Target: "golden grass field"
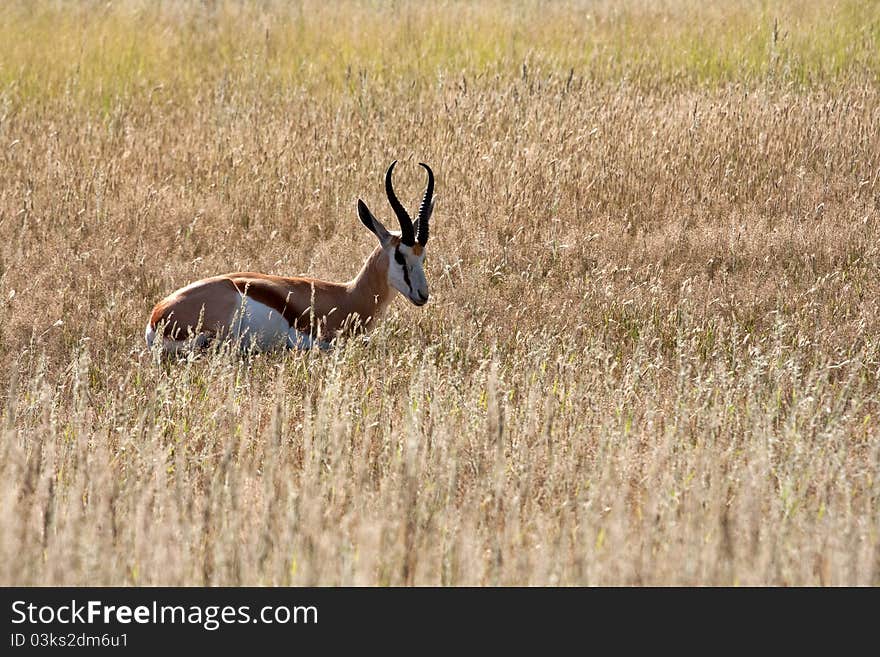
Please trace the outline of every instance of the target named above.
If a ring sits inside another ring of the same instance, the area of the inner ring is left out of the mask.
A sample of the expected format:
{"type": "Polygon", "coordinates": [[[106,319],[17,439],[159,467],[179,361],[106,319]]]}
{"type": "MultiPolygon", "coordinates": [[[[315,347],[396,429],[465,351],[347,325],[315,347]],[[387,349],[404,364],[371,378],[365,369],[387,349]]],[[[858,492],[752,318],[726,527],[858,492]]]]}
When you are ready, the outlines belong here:
{"type": "Polygon", "coordinates": [[[18,2],[0,5],[0,382],[3,399],[0,451],[0,585],[879,585],[880,569],[880,5],[860,2],[782,1],[410,2],[18,2]],[[161,364],[144,352],[143,329],[157,299],[196,278],[239,269],[347,280],[376,244],[354,213],[359,195],[392,227],[381,176],[394,158],[401,199],[414,208],[423,190],[422,160],[437,173],[437,199],[426,265],[432,301],[420,310],[399,297],[366,344],[356,339],[328,353],[269,354],[248,358],[224,350],[161,364]]]}

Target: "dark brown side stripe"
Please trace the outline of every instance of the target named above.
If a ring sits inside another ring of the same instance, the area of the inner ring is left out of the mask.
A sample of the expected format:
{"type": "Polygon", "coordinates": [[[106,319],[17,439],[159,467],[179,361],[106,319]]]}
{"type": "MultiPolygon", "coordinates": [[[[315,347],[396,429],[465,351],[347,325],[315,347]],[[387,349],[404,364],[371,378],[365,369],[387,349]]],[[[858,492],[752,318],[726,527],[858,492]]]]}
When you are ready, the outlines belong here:
{"type": "Polygon", "coordinates": [[[272,309],[280,314],[291,325],[296,318],[296,311],[293,305],[289,303],[287,298],[276,292],[275,290],[257,285],[250,285],[246,286],[233,283],[240,294],[245,295],[248,299],[252,299],[272,309]]]}

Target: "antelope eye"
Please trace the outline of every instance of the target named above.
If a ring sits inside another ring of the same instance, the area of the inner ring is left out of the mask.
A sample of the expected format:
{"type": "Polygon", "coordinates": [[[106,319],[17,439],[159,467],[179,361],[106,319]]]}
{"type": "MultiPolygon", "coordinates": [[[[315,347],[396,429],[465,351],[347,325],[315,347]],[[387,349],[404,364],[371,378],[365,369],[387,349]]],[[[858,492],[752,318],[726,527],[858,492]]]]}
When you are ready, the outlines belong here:
{"type": "Polygon", "coordinates": [[[405,264],[405,260],[403,255],[402,254],[399,250],[400,249],[395,249],[394,255],[395,259],[396,262],[402,266],[405,264]]]}

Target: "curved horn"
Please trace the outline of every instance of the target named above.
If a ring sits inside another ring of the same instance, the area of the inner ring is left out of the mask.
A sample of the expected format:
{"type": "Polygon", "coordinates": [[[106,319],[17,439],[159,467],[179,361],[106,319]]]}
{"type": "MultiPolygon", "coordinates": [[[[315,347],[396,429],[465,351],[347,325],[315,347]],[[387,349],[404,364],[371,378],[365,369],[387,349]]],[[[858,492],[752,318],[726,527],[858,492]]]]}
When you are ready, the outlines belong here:
{"type": "Polygon", "coordinates": [[[418,164],[425,169],[428,175],[428,181],[426,191],[419,209],[417,220],[417,240],[422,246],[426,245],[429,235],[429,222],[433,209],[434,174],[428,164],[420,163],[418,164]]]}
{"type": "Polygon", "coordinates": [[[411,246],[415,244],[413,225],[410,217],[407,212],[398,199],[394,192],[392,184],[392,172],[397,162],[396,159],[389,167],[385,176],[385,187],[389,202],[395,212],[401,228],[401,240],[404,245],[411,246]]]}

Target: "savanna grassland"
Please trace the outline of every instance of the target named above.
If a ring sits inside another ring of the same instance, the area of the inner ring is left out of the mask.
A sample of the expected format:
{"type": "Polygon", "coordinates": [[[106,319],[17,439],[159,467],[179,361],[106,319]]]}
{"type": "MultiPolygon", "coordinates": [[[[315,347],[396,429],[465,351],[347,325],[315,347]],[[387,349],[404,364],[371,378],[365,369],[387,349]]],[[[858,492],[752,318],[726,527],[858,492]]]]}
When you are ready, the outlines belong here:
{"type": "Polygon", "coordinates": [[[0,4],[0,426],[0,584],[199,585],[607,584],[878,585],[880,579],[880,4],[853,1],[395,2],[19,2],[0,4]],[[437,173],[437,201],[426,265],[432,301],[420,310],[398,297],[368,342],[351,341],[328,353],[269,354],[249,358],[222,350],[163,364],[144,352],[143,329],[154,302],[198,277],[239,270],[350,279],[376,243],[354,213],[358,196],[392,227],[381,176],[393,158],[400,197],[414,209],[423,189],[422,160],[437,173]]]}

